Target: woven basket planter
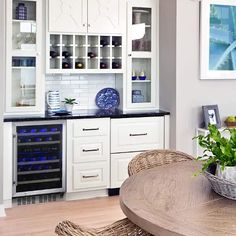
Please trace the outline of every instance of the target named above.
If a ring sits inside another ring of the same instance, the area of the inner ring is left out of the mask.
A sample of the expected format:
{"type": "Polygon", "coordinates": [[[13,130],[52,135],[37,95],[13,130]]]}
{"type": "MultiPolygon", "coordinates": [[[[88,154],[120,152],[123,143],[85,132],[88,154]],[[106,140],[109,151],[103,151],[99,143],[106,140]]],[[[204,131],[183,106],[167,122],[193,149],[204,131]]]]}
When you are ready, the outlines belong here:
{"type": "Polygon", "coordinates": [[[230,199],[232,200],[236,200],[236,183],[231,182],[221,178],[215,175],[216,170],[216,166],[217,165],[213,164],[209,166],[209,167],[204,173],[204,174],[211,184],[212,187],[214,191],[220,195],[230,199]]]}

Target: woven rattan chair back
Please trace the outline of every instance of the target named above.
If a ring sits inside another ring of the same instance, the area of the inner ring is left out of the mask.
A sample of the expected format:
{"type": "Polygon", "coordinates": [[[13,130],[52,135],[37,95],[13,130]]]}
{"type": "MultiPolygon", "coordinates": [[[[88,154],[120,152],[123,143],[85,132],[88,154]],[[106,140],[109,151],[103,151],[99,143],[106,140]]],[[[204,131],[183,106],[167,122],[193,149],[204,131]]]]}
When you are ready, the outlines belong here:
{"type": "Polygon", "coordinates": [[[56,227],[55,231],[57,235],[62,236],[150,236],[152,235],[148,233],[140,228],[136,225],[131,222],[128,218],[124,218],[124,219],[114,222],[114,223],[104,227],[98,228],[88,228],[78,225],[75,224],[69,221],[64,221],[58,224],[56,227]]]}
{"type": "Polygon", "coordinates": [[[144,152],[137,155],[129,162],[128,169],[129,176],[136,174],[141,171],[144,170],[171,163],[185,161],[194,159],[193,157],[185,153],[177,151],[169,150],[165,149],[167,150],[153,150],[144,152]]]}

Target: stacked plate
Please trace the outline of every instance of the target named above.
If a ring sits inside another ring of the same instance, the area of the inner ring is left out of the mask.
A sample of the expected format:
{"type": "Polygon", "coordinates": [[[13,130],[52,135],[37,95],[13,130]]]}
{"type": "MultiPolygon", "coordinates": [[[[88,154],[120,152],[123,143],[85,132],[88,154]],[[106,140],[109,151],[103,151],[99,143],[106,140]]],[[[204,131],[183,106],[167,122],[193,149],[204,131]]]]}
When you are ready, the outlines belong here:
{"type": "Polygon", "coordinates": [[[59,111],[60,109],[61,103],[60,99],[60,95],[59,91],[49,91],[47,94],[47,101],[48,111],[49,113],[53,113],[59,111]]]}

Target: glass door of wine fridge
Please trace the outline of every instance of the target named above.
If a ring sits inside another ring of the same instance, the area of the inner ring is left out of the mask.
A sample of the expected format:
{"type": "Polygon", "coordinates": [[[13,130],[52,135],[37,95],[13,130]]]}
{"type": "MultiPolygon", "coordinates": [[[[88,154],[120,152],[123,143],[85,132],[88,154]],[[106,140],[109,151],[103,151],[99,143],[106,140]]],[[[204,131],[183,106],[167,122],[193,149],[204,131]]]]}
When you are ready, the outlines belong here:
{"type": "Polygon", "coordinates": [[[64,157],[64,148],[63,125],[62,123],[50,124],[47,123],[42,125],[15,125],[14,144],[13,171],[13,197],[25,196],[43,194],[65,192],[64,157]]]}

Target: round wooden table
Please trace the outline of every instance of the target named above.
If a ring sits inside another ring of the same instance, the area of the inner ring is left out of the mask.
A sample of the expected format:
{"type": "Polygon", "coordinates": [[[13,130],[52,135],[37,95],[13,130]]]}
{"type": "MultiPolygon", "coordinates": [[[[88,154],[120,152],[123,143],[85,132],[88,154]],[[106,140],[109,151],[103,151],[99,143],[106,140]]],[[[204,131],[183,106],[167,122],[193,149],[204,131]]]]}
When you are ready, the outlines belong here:
{"type": "Polygon", "coordinates": [[[193,178],[193,174],[200,170],[200,163],[193,161],[186,161],[162,166],[143,171],[135,175],[128,178],[121,187],[120,192],[120,205],[125,215],[133,222],[150,233],[160,236],[174,236],[178,235],[191,236],[236,236],[236,201],[226,199],[220,196],[213,191],[207,179],[201,175],[193,178]]]}

